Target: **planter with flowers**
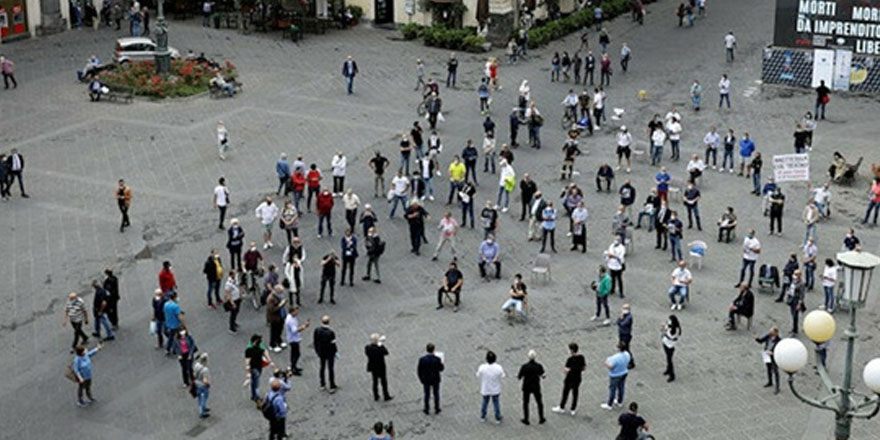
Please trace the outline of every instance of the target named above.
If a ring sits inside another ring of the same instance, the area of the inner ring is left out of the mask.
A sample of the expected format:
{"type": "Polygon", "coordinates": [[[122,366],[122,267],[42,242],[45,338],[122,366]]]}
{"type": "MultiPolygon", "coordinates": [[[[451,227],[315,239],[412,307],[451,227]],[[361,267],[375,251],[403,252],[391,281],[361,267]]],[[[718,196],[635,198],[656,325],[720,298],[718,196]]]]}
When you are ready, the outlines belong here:
{"type": "Polygon", "coordinates": [[[157,99],[185,97],[208,92],[210,80],[215,76],[215,71],[219,70],[222,76],[228,80],[235,79],[237,75],[236,66],[227,60],[222,64],[182,59],[172,61],[169,74],[164,77],[157,75],[154,61],[140,61],[121,64],[115,70],[102,72],[100,76],[101,81],[110,86],[115,85],[133,87],[135,95],[157,99]]]}

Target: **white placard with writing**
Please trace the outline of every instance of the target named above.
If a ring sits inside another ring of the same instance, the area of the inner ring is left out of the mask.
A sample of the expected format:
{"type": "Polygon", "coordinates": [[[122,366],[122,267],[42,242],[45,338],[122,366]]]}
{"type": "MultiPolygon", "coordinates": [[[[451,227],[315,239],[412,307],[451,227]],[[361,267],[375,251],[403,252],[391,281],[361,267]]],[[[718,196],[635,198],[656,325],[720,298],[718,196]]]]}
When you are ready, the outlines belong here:
{"type": "Polygon", "coordinates": [[[809,154],[787,154],[785,155],[773,155],[773,161],[774,178],[777,183],[788,181],[809,181],[809,154]]]}

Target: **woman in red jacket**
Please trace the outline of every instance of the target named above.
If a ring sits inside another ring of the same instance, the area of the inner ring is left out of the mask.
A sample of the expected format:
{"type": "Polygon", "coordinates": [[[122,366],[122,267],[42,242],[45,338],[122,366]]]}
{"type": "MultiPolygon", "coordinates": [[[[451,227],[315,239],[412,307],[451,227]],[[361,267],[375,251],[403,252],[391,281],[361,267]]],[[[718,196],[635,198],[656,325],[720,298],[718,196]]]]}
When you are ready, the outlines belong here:
{"type": "Polygon", "coordinates": [[[334,203],[333,198],[333,194],[329,191],[327,187],[323,187],[317,196],[316,201],[316,209],[319,217],[318,220],[318,238],[321,238],[323,231],[323,225],[325,219],[327,224],[328,235],[332,237],[331,213],[334,203]]]}
{"type": "Polygon", "coordinates": [[[300,212],[300,202],[303,196],[307,180],[305,175],[301,169],[296,169],[291,178],[291,182],[293,190],[294,205],[295,205],[297,212],[300,212]]]}

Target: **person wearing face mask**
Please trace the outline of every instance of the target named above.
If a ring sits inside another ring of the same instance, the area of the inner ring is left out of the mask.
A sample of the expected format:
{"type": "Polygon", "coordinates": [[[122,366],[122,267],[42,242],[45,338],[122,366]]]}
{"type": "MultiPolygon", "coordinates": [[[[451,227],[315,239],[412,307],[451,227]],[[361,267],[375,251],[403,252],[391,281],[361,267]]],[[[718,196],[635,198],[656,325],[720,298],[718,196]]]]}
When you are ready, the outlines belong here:
{"type": "Polygon", "coordinates": [[[172,345],[172,351],[178,358],[181,369],[182,380],[185,388],[190,387],[193,376],[193,363],[194,355],[198,350],[193,338],[188,333],[185,327],[181,326],[176,333],[172,345]]]}
{"type": "Polygon", "coordinates": [[[495,268],[495,278],[500,280],[501,272],[500,249],[494,238],[494,234],[489,234],[484,242],[482,242],[479,249],[479,266],[481,277],[487,280],[489,279],[487,274],[486,267],[489,264],[494,264],[495,268]]]}
{"type": "Polygon", "coordinates": [[[381,279],[379,265],[379,260],[382,254],[384,253],[386,244],[379,236],[375,227],[370,227],[366,235],[365,246],[368,260],[367,263],[367,270],[365,276],[362,278],[365,282],[371,280],[371,269],[375,269],[376,278],[373,281],[377,284],[381,284],[381,279]]]}
{"type": "Polygon", "coordinates": [[[296,298],[296,304],[300,306],[300,294],[302,290],[303,273],[304,267],[303,263],[306,257],[306,253],[302,245],[300,237],[295,237],[290,245],[286,249],[282,257],[284,264],[284,272],[286,280],[293,289],[290,289],[291,295],[290,301],[293,302],[294,294],[296,298]]]}
{"type": "Polygon", "coordinates": [[[683,238],[682,230],[683,226],[682,222],[678,219],[676,210],[670,212],[669,220],[666,226],[670,246],[671,256],[670,261],[678,261],[682,260],[681,242],[683,238]]]}
{"type": "Polygon", "coordinates": [[[622,274],[625,269],[625,260],[626,248],[623,244],[619,235],[615,239],[615,240],[604,253],[604,257],[606,265],[610,273],[611,282],[611,287],[610,294],[612,295],[619,289],[619,296],[624,299],[624,291],[622,278],[622,274]]]}
{"type": "Polygon", "coordinates": [[[666,357],[666,370],[663,375],[668,375],[667,382],[671,382],[675,380],[675,375],[673,361],[673,356],[675,349],[675,347],[682,333],[681,327],[678,318],[674,315],[669,315],[668,319],[665,324],[661,329],[661,337],[664,350],[666,357]]]}
{"type": "Polygon", "coordinates": [[[233,218],[231,221],[231,226],[227,232],[228,237],[226,246],[230,254],[230,264],[232,269],[237,269],[242,270],[241,259],[241,252],[243,245],[243,239],[245,236],[245,232],[242,227],[241,227],[237,218],[233,218]]]}
{"type": "Polygon", "coordinates": [[[271,197],[266,197],[265,201],[260,204],[255,210],[255,216],[259,218],[264,229],[263,237],[264,241],[263,249],[265,249],[273,247],[272,238],[272,230],[274,222],[279,214],[279,208],[273,201],[271,197]]]}
{"type": "Polygon", "coordinates": [[[756,261],[761,251],[761,244],[755,236],[755,231],[751,228],[744,239],[742,246],[743,251],[742,264],[739,281],[735,287],[739,287],[743,282],[745,278],[745,274],[747,269],[749,270],[748,286],[751,287],[753,279],[756,261]]]}
{"type": "Polygon", "coordinates": [[[203,268],[203,272],[206,277],[207,285],[207,289],[206,294],[208,307],[216,309],[216,307],[213,302],[211,293],[214,293],[213,299],[214,297],[219,305],[222,301],[219,293],[220,285],[223,275],[223,266],[217,250],[216,249],[212,249],[209,256],[205,262],[203,268]]]}
{"type": "Polygon", "coordinates": [[[358,256],[357,243],[357,238],[352,234],[352,230],[350,228],[345,230],[344,236],[341,239],[342,272],[340,282],[340,286],[345,286],[345,281],[346,273],[348,273],[349,279],[349,285],[353,287],[353,283],[355,268],[355,263],[358,256]]]}

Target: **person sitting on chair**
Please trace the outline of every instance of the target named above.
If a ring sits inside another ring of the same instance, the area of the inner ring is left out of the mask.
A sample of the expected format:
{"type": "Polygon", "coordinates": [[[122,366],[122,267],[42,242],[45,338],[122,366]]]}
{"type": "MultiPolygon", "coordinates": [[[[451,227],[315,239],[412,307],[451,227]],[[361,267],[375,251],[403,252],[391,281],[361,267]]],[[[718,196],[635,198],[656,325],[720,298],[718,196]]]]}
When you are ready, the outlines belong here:
{"type": "Polygon", "coordinates": [[[612,167],[607,163],[603,163],[599,168],[596,177],[597,193],[602,191],[601,185],[603,181],[605,184],[606,191],[610,192],[611,184],[614,178],[614,173],[612,167]]]}
{"type": "Polygon", "coordinates": [[[834,182],[839,182],[845,173],[847,168],[845,159],[839,152],[835,151],[833,154],[833,160],[831,165],[828,171],[829,175],[834,182]]]}
{"type": "Polygon", "coordinates": [[[691,159],[688,163],[686,169],[690,177],[689,182],[696,184],[696,179],[702,175],[703,171],[706,167],[706,165],[700,157],[696,154],[694,154],[691,159]]]}
{"type": "Polygon", "coordinates": [[[739,288],[739,293],[729,307],[728,321],[724,329],[731,331],[736,330],[736,315],[741,315],[750,320],[754,313],[754,295],[746,284],[741,284],[739,288]]]}
{"type": "Polygon", "coordinates": [[[450,263],[449,268],[444,275],[441,286],[438,290],[438,305],[436,309],[438,310],[443,308],[443,297],[452,294],[455,296],[453,312],[457,312],[460,302],[460,294],[463,283],[463,274],[457,269],[457,265],[454,261],[450,263]]]}
{"type": "Polygon", "coordinates": [[[487,265],[494,264],[495,268],[495,278],[500,280],[501,272],[500,249],[494,238],[494,234],[489,233],[486,239],[481,244],[479,248],[479,259],[478,264],[481,276],[485,280],[489,280],[488,274],[486,268],[487,265]]]}
{"type": "Polygon", "coordinates": [[[722,242],[722,237],[726,234],[725,242],[730,244],[732,233],[737,225],[737,218],[734,212],[734,208],[729,206],[727,208],[727,212],[723,214],[717,223],[719,227],[718,242],[722,242]]]}
{"type": "Polygon", "coordinates": [[[217,70],[214,77],[210,80],[210,84],[217,87],[222,90],[226,91],[226,92],[229,97],[233,97],[235,93],[235,85],[226,81],[223,77],[219,70],[217,70]]]}
{"type": "Polygon", "coordinates": [[[103,83],[96,78],[93,78],[90,82],[88,86],[88,93],[91,101],[95,102],[100,101],[101,96],[105,94],[106,87],[103,83]]]}
{"type": "Polygon", "coordinates": [[[524,308],[527,304],[527,288],[525,284],[522,280],[521,274],[517,273],[514,277],[514,281],[509,292],[509,297],[502,307],[502,311],[506,312],[510,316],[513,310],[520,314],[525,321],[526,315],[524,308]]]}

